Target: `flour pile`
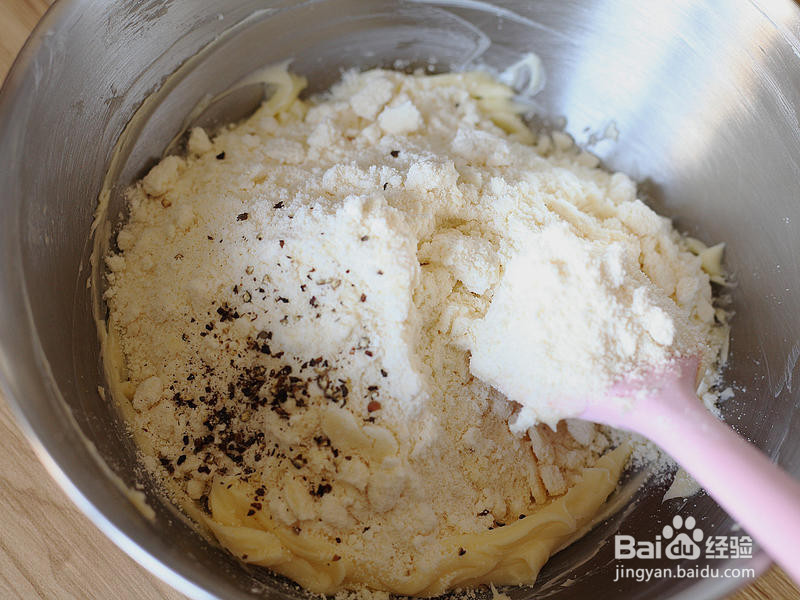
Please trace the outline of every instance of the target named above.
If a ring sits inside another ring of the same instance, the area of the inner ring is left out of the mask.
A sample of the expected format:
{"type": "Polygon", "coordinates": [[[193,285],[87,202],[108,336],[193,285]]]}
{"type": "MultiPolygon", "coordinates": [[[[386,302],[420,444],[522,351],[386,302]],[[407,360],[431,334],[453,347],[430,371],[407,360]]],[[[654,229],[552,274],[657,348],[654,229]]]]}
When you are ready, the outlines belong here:
{"type": "Polygon", "coordinates": [[[573,419],[555,424],[557,412],[525,413],[501,394],[512,373],[529,372],[526,391],[556,403],[560,395],[592,391],[633,370],[701,351],[710,374],[724,353],[725,321],[713,305],[709,276],[720,276],[711,249],[691,245],[638,199],[630,178],[598,170],[596,158],[576,150],[564,135],[533,137],[516,115],[511,90],[482,73],[423,76],[379,70],[347,75],[327,96],[310,101],[296,99],[304,82],[284,72],[273,73],[279,90],[252,118],[211,138],[201,129],[192,130],[186,157],[165,157],[129,194],[130,217],[116,239],[119,251],[107,256],[110,351],[120,348],[114,379],[148,467],[162,478],[173,497],[240,559],[275,569],[317,593],[361,586],[403,594],[432,595],[460,585],[531,583],[547,557],[590,521],[614,488],[628,453],[624,446],[609,452],[609,438],[594,425],[573,419]]]}
{"type": "Polygon", "coordinates": [[[681,250],[681,241],[668,222],[637,201],[619,206],[613,217],[596,221],[580,218],[570,222],[548,223],[519,243],[520,253],[512,257],[485,317],[467,326],[472,373],[524,404],[512,428],[522,432],[536,422],[545,422],[554,427],[561,418],[579,416],[587,401],[618,381],[667,367],[675,358],[709,355],[715,365],[720,337],[714,334],[716,324],[708,276],[700,268],[701,259],[681,250]]]}

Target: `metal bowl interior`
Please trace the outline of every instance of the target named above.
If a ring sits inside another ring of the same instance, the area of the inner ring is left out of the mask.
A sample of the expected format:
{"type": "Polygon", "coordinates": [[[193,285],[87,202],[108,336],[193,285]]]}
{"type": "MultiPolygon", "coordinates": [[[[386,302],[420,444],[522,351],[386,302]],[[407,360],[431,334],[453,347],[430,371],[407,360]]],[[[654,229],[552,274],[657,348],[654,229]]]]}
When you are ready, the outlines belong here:
{"type": "MultiPolygon", "coordinates": [[[[638,3],[633,0],[497,1],[490,5],[471,0],[405,1],[375,0],[243,1],[224,7],[210,3],[62,0],[48,13],[20,55],[0,95],[0,153],[8,162],[0,172],[2,215],[0,226],[0,368],[6,393],[43,462],[80,507],[122,548],[158,575],[195,598],[301,597],[298,588],[263,569],[244,566],[197,534],[188,522],[158,498],[137,465],[135,450],[114,407],[96,392],[103,379],[92,307],[90,230],[99,192],[109,174],[112,223],[124,217],[121,190],[145,172],[184,126],[188,111],[206,96],[217,95],[258,67],[292,58],[292,70],[308,76],[312,92],[326,88],[348,67],[434,64],[441,71],[481,63],[501,70],[529,51],[542,58],[547,84],[536,97],[537,113],[548,123],[566,122],[565,129],[615,170],[625,171],[641,182],[642,195],[660,212],[675,217],[678,228],[708,242],[728,241],[726,265],[735,276],[732,358],[726,377],[739,391],[722,407],[726,420],[793,474],[800,477],[800,390],[792,381],[800,351],[800,205],[795,198],[800,171],[800,127],[795,107],[800,106],[800,13],[791,1],[638,3]],[[148,521],[130,500],[125,487],[141,484],[156,517],[148,521]],[[620,132],[617,141],[600,136],[611,123],[620,132]]],[[[693,515],[704,530],[718,536],[736,532],[734,522],[705,494],[661,503],[665,485],[653,482],[634,488],[648,473],[632,473],[620,496],[621,510],[548,562],[535,586],[509,590],[511,598],[715,598],[744,583],[739,579],[614,580],[613,534],[621,531],[650,541],[675,514],[693,515]]],[[[750,560],[707,560],[698,566],[765,568],[769,561],[758,548],[750,560]]],[[[631,561],[629,567],[675,567],[674,560],[631,561]]]]}

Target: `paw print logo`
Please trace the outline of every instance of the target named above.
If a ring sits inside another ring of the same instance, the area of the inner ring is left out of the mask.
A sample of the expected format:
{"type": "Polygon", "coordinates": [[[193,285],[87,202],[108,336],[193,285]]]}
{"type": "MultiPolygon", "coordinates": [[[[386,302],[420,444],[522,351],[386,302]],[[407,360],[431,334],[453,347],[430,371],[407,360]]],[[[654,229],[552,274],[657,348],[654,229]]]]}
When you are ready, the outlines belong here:
{"type": "Polygon", "coordinates": [[[663,539],[668,542],[665,551],[665,556],[670,559],[688,559],[693,560],[699,558],[701,551],[699,543],[703,540],[704,534],[702,530],[696,527],[696,521],[694,517],[690,516],[684,520],[680,515],[675,515],[672,521],[672,525],[664,525],[662,532],[663,539]]]}

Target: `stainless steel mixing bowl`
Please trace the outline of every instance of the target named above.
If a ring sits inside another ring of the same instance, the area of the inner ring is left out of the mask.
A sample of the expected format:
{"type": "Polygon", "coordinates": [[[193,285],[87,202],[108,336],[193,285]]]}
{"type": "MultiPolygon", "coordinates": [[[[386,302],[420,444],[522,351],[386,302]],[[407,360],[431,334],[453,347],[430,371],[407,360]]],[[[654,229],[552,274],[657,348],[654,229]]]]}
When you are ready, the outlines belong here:
{"type": "MultiPolygon", "coordinates": [[[[728,242],[727,266],[735,274],[732,360],[727,379],[742,389],[722,407],[727,420],[793,474],[800,475],[800,387],[793,378],[800,353],[800,193],[800,67],[800,12],[790,0],[761,1],[505,0],[489,5],[474,1],[313,0],[304,2],[248,0],[237,2],[62,0],[48,13],[19,56],[0,96],[0,342],[0,367],[5,391],[40,458],[76,503],[124,550],[159,576],[195,598],[298,597],[297,589],[262,569],[246,567],[199,536],[144,484],[156,517],[149,521],[130,501],[123,488],[142,480],[132,445],[114,408],[96,392],[103,379],[88,286],[91,218],[107,171],[112,185],[111,215],[120,218],[120,190],[146,170],[181,128],[188,110],[209,94],[216,95],[259,66],[292,58],[292,69],[309,77],[313,89],[323,89],[338,77],[341,67],[435,63],[439,69],[459,68],[478,62],[501,69],[531,50],[543,60],[547,83],[536,99],[540,114],[554,124],[566,117],[566,130],[597,153],[608,167],[632,174],[658,210],[678,217],[678,227],[704,240],[728,242]],[[619,140],[599,139],[612,121],[619,132],[619,140]]],[[[743,583],[735,579],[613,580],[615,563],[610,539],[617,530],[651,541],[673,514],[693,515],[705,531],[719,536],[735,531],[733,522],[705,495],[661,503],[664,485],[651,482],[633,495],[620,512],[549,562],[535,587],[511,590],[511,598],[713,598],[743,583]]],[[[761,572],[769,562],[758,549],[751,561],[705,561],[716,567],[744,566],[761,572]]],[[[220,119],[251,107],[258,98],[239,98],[220,119]]],[[[673,566],[668,561],[625,566],[673,566]]]]}

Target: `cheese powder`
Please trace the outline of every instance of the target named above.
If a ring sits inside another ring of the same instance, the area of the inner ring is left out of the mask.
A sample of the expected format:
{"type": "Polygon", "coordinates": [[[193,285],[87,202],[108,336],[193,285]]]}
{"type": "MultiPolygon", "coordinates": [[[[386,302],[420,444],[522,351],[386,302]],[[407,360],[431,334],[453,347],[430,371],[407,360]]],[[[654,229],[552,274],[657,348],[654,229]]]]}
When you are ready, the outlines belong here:
{"type": "Polygon", "coordinates": [[[431,76],[376,70],[349,74],[325,96],[304,102],[296,97],[304,82],[283,72],[275,74],[280,90],[249,119],[209,137],[202,129],[192,130],[185,157],[167,156],[128,192],[130,216],[116,238],[118,251],[107,256],[109,336],[121,351],[117,387],[146,464],[177,502],[241,560],[269,567],[319,594],[361,587],[423,597],[470,585],[532,583],[547,557],[589,524],[615,486],[629,451],[625,444],[611,451],[608,437],[593,424],[522,412],[501,393],[510,372],[527,372],[530,389],[555,401],[563,390],[586,392],[633,368],[702,348],[710,368],[718,359],[725,328],[717,319],[702,256],[638,199],[631,179],[597,169],[597,159],[575,149],[563,134],[534,138],[517,117],[511,90],[481,72],[431,76]]]}

